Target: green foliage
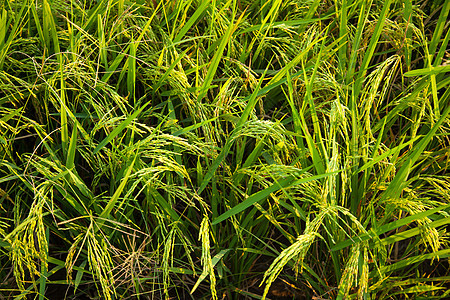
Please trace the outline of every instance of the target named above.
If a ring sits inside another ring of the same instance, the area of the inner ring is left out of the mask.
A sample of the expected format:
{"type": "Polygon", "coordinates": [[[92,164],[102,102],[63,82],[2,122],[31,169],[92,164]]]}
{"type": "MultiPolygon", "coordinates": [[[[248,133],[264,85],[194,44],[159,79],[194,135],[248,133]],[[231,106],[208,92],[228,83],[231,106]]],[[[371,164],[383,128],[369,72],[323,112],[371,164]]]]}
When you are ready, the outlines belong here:
{"type": "Polygon", "coordinates": [[[211,0],[203,1],[43,0],[2,0],[0,10],[0,297],[11,299],[164,299],[354,299],[448,299],[449,270],[450,152],[449,1],[408,0],[278,1],[211,0]]]}

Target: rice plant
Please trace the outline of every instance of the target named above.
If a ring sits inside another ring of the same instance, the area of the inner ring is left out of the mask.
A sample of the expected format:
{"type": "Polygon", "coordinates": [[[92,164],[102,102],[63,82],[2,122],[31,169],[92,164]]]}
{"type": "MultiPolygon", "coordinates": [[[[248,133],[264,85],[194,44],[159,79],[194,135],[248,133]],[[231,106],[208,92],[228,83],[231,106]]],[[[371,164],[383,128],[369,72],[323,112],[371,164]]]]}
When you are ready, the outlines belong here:
{"type": "Polygon", "coordinates": [[[450,156],[449,0],[246,1],[242,0],[175,1],[73,0],[2,0],[0,4],[0,298],[8,299],[447,299],[449,295],[450,156]]]}

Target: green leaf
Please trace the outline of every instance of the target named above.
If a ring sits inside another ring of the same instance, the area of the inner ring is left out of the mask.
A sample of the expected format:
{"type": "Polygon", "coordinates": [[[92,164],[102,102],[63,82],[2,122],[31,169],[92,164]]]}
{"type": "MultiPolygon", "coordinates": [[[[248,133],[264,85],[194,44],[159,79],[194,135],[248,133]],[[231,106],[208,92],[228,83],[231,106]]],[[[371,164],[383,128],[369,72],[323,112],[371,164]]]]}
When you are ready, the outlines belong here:
{"type": "Polygon", "coordinates": [[[76,151],[77,137],[77,128],[75,125],[74,128],[72,130],[72,135],[71,135],[69,147],[67,155],[66,164],[66,168],[70,170],[74,167],[74,163],[76,151]]]}
{"type": "MultiPolygon", "coordinates": [[[[389,236],[381,240],[382,245],[387,245],[407,239],[421,234],[422,229],[418,227],[412,229],[410,229],[400,233],[389,236]]],[[[430,228],[434,228],[450,224],[450,218],[444,217],[440,219],[427,224],[426,227],[432,229],[430,228]]]]}
{"type": "MultiPolygon", "coordinates": [[[[222,250],[212,258],[212,265],[213,267],[222,259],[225,254],[231,250],[232,249],[225,249],[223,250],[222,250]]],[[[197,281],[191,291],[190,294],[194,293],[195,291],[198,287],[201,282],[206,278],[208,274],[206,270],[202,272],[202,273],[197,281]]]]}
{"type": "Polygon", "coordinates": [[[173,41],[175,43],[181,41],[181,40],[184,36],[195,23],[198,19],[203,13],[209,5],[210,4],[210,0],[205,0],[207,1],[202,1],[200,2],[201,4],[192,15],[183,27],[182,27],[173,41]]]}
{"type": "Polygon", "coordinates": [[[354,97],[358,97],[362,87],[364,78],[375,50],[378,45],[378,41],[384,26],[385,21],[387,17],[392,0],[387,0],[383,2],[383,7],[381,12],[377,19],[377,23],[375,27],[374,32],[372,33],[370,41],[365,53],[362,63],[355,82],[354,89],[354,97]]]}
{"type": "MultiPolygon", "coordinates": [[[[433,259],[435,258],[442,259],[450,257],[450,249],[444,249],[439,251],[425,254],[419,255],[412,257],[406,258],[396,263],[389,265],[384,266],[380,268],[380,270],[375,271],[377,272],[381,272],[379,273],[384,274],[392,272],[412,265],[423,261],[429,259],[433,259]]],[[[372,276],[374,272],[371,272],[370,277],[372,276]]]]}
{"type": "Polygon", "coordinates": [[[410,145],[416,141],[420,138],[420,136],[416,136],[407,142],[402,144],[387,151],[382,153],[381,155],[376,155],[377,147],[375,148],[374,153],[375,154],[373,159],[364,165],[356,171],[356,175],[357,174],[370,168],[381,161],[394,154],[399,152],[402,149],[410,145]]]}
{"type": "Polygon", "coordinates": [[[345,248],[359,242],[365,241],[400,227],[408,224],[428,217],[436,213],[447,210],[450,206],[450,204],[442,206],[432,209],[400,219],[381,226],[375,230],[372,230],[368,233],[367,233],[353,237],[345,241],[339,243],[335,245],[331,248],[331,251],[337,251],[345,248]]]}
{"type": "MultiPolygon", "coordinates": [[[[108,219],[110,218],[110,214],[125,187],[133,169],[136,160],[138,156],[136,153],[133,160],[128,168],[124,177],[123,177],[119,186],[100,215],[99,218],[102,219],[108,219]]],[[[103,222],[104,221],[100,220],[99,224],[99,228],[103,222]]]]}
{"type": "Polygon", "coordinates": [[[117,127],[105,138],[100,142],[94,150],[93,154],[99,153],[98,152],[109,143],[126,127],[143,111],[145,107],[151,103],[150,101],[146,103],[142,106],[142,107],[127,118],[117,127]]]}
{"type": "Polygon", "coordinates": [[[210,87],[217,70],[218,66],[223,55],[224,50],[226,46],[230,40],[233,33],[236,29],[240,21],[243,16],[243,13],[235,24],[233,24],[234,20],[234,15],[220,43],[218,48],[215,52],[208,70],[201,88],[200,89],[201,91],[198,96],[197,101],[201,102],[203,98],[206,94],[210,87]]]}
{"type": "Polygon", "coordinates": [[[300,179],[296,179],[295,177],[291,177],[285,178],[275,183],[269,187],[256,193],[252,195],[242,202],[221,215],[214,220],[213,219],[212,225],[215,225],[243,211],[247,208],[260,201],[267,198],[270,194],[282,189],[315,180],[323,178],[341,172],[337,171],[335,172],[327,173],[304,178],[300,179]]]}
{"type": "Polygon", "coordinates": [[[449,72],[450,72],[450,66],[441,66],[433,67],[433,66],[429,68],[418,69],[407,72],[403,75],[406,77],[420,76],[429,75],[436,75],[440,73],[449,72]]]}
{"type": "Polygon", "coordinates": [[[5,123],[15,116],[20,114],[21,112],[22,114],[23,107],[19,108],[14,110],[10,113],[6,115],[1,118],[0,117],[0,122],[5,122],[5,123]]]}
{"type": "Polygon", "coordinates": [[[420,141],[413,149],[412,153],[408,155],[408,157],[389,185],[386,190],[383,194],[381,201],[383,201],[389,198],[398,198],[401,192],[405,186],[410,171],[412,167],[424,150],[442,124],[446,119],[450,112],[450,106],[448,106],[439,119],[424,137],[420,141]]]}
{"type": "Polygon", "coordinates": [[[78,270],[77,271],[76,277],[74,283],[74,293],[75,293],[79,286],[81,282],[83,276],[86,272],[85,269],[86,263],[87,265],[87,260],[84,260],[80,265],[78,270]]]}
{"type": "Polygon", "coordinates": [[[244,101],[248,99],[248,103],[245,108],[238,122],[231,135],[227,140],[222,150],[209,169],[203,180],[201,185],[198,190],[198,195],[204,190],[211,179],[214,175],[215,172],[226,156],[230,150],[232,145],[234,142],[234,134],[239,131],[247,120],[256,103],[258,92],[262,84],[263,80],[265,76],[265,72],[260,79],[257,86],[251,95],[244,100],[244,101]]]}
{"type": "Polygon", "coordinates": [[[219,117],[216,117],[194,124],[179,130],[172,133],[173,136],[179,136],[185,134],[203,126],[216,120],[219,117]]]}

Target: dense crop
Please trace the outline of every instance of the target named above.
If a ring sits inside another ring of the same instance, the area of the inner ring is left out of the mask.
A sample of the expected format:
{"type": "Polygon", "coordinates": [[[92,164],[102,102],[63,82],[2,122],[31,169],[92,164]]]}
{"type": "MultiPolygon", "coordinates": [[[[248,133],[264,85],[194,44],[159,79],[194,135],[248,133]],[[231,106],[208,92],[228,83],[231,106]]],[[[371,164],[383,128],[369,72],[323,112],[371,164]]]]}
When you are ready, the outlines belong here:
{"type": "Polygon", "coordinates": [[[450,0],[247,1],[243,0],[129,1],[119,0],[1,0],[0,11],[0,299],[228,299],[442,299],[450,297],[449,249],[450,197],[450,83],[449,20],[450,0]]]}

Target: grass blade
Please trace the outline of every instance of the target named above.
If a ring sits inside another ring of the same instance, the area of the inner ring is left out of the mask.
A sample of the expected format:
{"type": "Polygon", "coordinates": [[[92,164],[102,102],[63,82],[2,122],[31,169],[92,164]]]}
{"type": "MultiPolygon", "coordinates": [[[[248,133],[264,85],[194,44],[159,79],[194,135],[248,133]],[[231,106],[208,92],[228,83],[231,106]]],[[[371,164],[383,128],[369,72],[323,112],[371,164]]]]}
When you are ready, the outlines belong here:
{"type": "Polygon", "coordinates": [[[133,121],[145,108],[150,102],[145,103],[140,109],[136,110],[133,114],[128,117],[117,127],[105,138],[100,142],[94,150],[93,154],[99,153],[98,152],[109,143],[133,121]]]}
{"type": "Polygon", "coordinates": [[[215,219],[212,223],[213,226],[243,211],[247,208],[260,201],[267,198],[270,194],[282,189],[297,185],[311,181],[327,177],[339,172],[332,172],[330,173],[322,174],[304,178],[301,179],[297,179],[293,177],[290,177],[280,180],[269,187],[252,195],[245,200],[241,203],[235,206],[215,219]]]}

